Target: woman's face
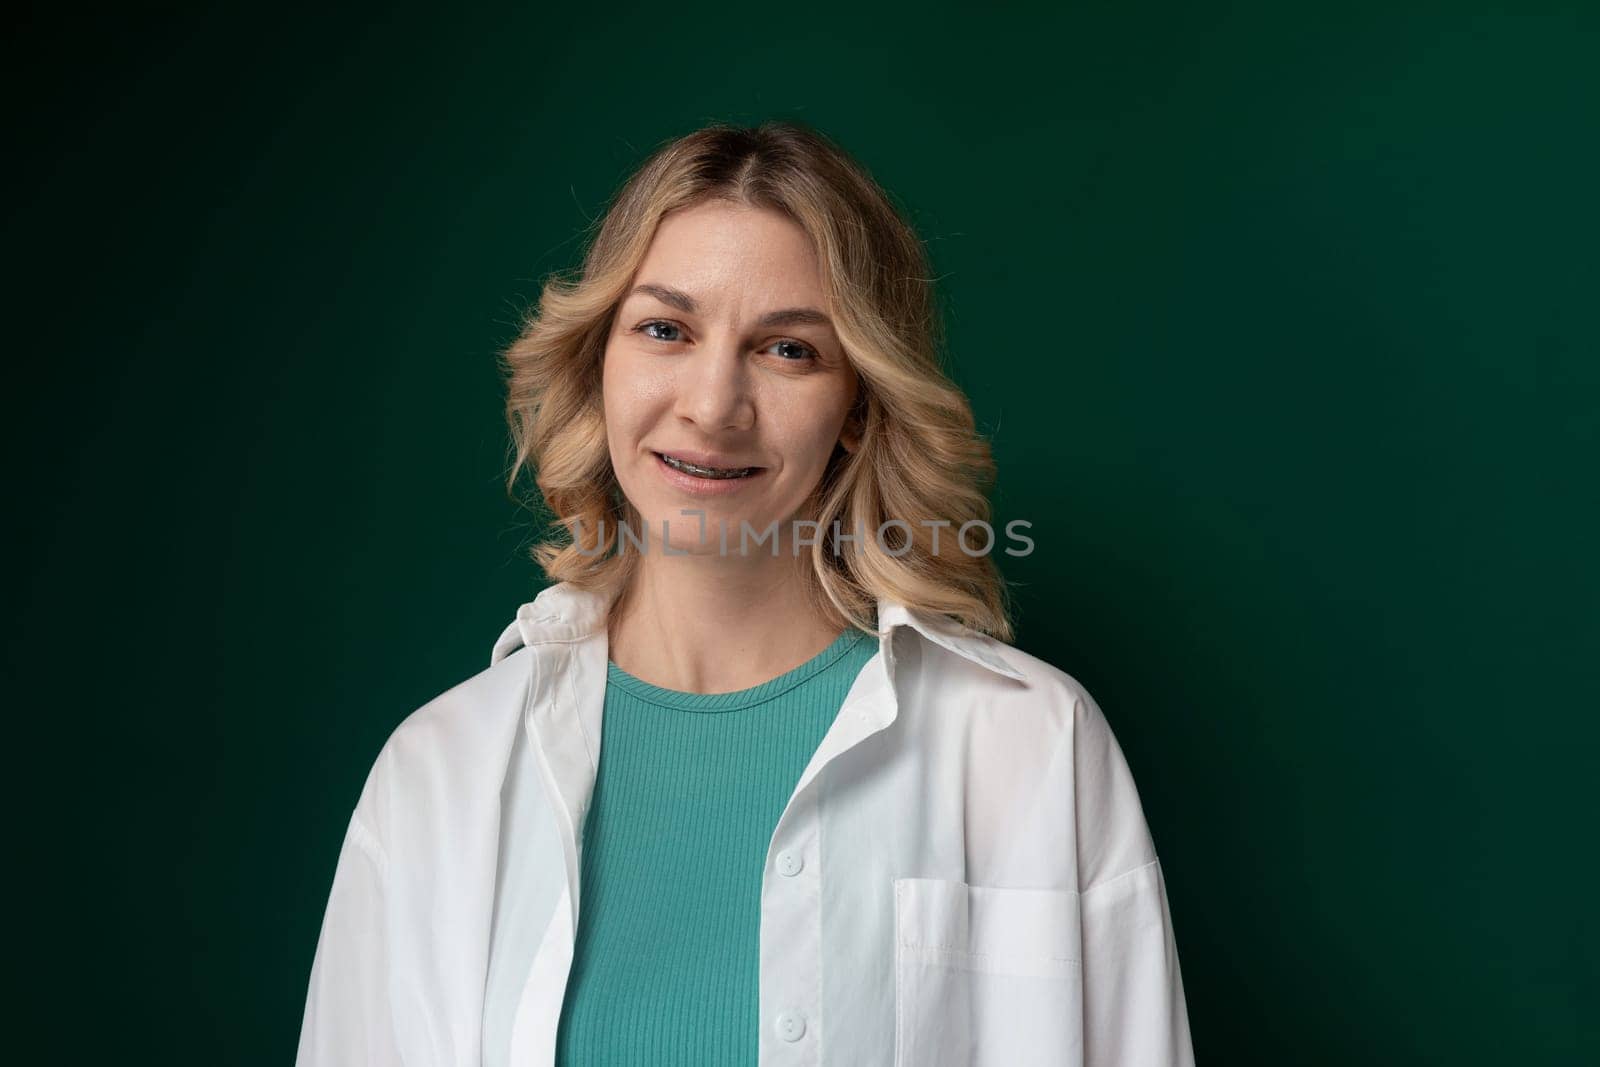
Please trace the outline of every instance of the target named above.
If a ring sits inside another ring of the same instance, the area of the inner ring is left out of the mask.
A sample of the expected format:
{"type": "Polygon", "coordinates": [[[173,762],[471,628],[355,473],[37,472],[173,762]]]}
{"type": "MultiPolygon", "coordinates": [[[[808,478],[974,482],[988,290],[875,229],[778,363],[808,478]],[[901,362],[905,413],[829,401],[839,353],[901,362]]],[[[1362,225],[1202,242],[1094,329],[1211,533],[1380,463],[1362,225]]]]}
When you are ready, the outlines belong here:
{"type": "Polygon", "coordinates": [[[603,403],[611,462],[625,495],[648,523],[647,553],[661,552],[664,523],[673,552],[738,556],[742,523],[749,523],[747,551],[753,556],[773,554],[767,528],[778,522],[783,555],[792,556],[790,523],[818,483],[837,443],[855,449],[854,433],[841,437],[859,386],[828,318],[816,253],[805,230],[776,212],[712,201],[666,215],[613,321],[603,363],[603,403]]]}

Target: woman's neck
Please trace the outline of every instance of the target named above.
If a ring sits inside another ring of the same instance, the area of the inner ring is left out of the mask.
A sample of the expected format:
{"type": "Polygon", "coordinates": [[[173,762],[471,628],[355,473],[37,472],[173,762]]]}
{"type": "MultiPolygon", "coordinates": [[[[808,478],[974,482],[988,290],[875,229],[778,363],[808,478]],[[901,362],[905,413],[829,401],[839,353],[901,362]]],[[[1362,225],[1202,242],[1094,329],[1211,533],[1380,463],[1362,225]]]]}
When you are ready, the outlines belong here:
{"type": "Polygon", "coordinates": [[[609,625],[610,659],[622,669],[648,683],[686,692],[719,693],[753,687],[800,665],[825,649],[839,634],[845,623],[820,617],[807,593],[805,568],[811,567],[809,554],[734,561],[722,556],[660,556],[644,558],[618,601],[609,625]]]}

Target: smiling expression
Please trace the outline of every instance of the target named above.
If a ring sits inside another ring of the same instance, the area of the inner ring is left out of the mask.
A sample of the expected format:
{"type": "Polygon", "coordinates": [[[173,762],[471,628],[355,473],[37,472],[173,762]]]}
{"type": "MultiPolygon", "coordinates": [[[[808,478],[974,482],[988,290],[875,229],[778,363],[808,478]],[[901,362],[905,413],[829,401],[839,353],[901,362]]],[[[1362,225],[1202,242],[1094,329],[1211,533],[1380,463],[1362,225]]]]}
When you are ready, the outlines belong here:
{"type": "MultiPolygon", "coordinates": [[[[736,554],[742,521],[759,534],[778,521],[782,538],[817,486],[837,445],[853,451],[858,439],[846,422],[859,385],[829,318],[816,252],[807,233],[775,211],[710,201],[666,215],[613,319],[605,350],[602,389],[610,460],[623,492],[649,525],[649,551],[659,551],[664,521],[673,550],[717,554],[719,527],[727,530],[728,554],[736,554]],[[701,519],[680,509],[705,512],[705,541],[701,543],[701,519]]],[[[756,548],[751,552],[771,554],[770,541],[756,548]]]]}

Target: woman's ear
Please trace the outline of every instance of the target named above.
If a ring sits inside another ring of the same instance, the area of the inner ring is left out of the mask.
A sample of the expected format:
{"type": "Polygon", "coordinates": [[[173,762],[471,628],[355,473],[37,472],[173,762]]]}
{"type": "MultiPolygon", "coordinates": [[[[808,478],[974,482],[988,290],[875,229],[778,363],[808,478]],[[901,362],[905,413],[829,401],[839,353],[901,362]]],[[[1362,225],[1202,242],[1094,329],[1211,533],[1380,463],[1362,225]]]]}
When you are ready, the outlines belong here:
{"type": "Polygon", "coordinates": [[[840,434],[839,443],[848,453],[856,453],[862,442],[867,405],[865,395],[859,392],[846,418],[840,434]]]}

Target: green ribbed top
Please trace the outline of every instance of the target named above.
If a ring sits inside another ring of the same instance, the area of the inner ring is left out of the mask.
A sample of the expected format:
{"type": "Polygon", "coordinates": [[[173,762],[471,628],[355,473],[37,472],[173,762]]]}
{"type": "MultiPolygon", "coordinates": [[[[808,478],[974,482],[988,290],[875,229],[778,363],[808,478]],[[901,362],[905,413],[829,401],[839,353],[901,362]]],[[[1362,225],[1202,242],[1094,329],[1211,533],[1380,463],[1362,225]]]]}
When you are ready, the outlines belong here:
{"type": "Polygon", "coordinates": [[[825,736],[862,666],[877,652],[877,642],[862,631],[847,627],[828,647],[805,663],[760,685],[724,694],[695,694],[652,685],[609,663],[597,779],[583,834],[579,926],[558,1032],[556,1063],[561,1067],[747,1067],[757,1061],[760,891],[770,838],[801,774],[825,736]]]}

